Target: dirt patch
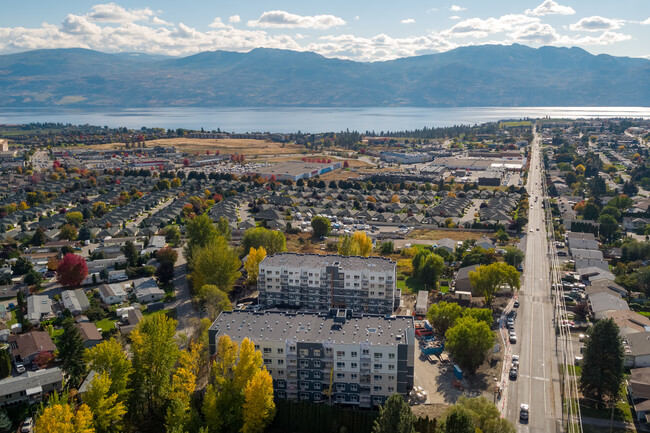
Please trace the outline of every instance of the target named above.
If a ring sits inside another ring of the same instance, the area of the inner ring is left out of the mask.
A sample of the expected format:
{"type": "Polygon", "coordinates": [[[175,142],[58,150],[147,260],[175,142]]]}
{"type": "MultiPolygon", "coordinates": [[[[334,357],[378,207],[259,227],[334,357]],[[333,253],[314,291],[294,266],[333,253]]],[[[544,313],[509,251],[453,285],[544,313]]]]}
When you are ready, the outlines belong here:
{"type": "Polygon", "coordinates": [[[463,241],[469,239],[479,239],[486,233],[478,232],[449,230],[423,229],[417,229],[411,231],[407,236],[408,239],[423,240],[439,240],[445,238],[447,238],[458,241],[463,241]]]}
{"type": "MultiPolygon", "coordinates": [[[[176,148],[183,152],[193,153],[198,152],[204,154],[208,150],[213,153],[217,151],[221,153],[231,154],[236,153],[248,155],[267,155],[290,154],[297,154],[305,148],[293,143],[281,143],[265,140],[243,139],[203,139],[181,138],[169,138],[147,141],[145,145],[149,148],[156,146],[171,146],[176,148]]],[[[125,149],[125,143],[109,143],[89,147],[97,149],[125,149]]]]}

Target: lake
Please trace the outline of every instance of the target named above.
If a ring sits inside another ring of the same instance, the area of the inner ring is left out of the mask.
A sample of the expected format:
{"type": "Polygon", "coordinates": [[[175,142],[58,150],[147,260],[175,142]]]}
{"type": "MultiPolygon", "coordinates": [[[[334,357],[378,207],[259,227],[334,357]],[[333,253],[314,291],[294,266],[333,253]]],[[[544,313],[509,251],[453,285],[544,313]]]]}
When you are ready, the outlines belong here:
{"type": "Polygon", "coordinates": [[[345,130],[370,131],[395,131],[429,127],[453,126],[459,124],[474,124],[505,119],[538,118],[546,117],[559,118],[637,117],[650,118],[650,107],[469,107],[435,108],[392,107],[342,108],[284,107],[238,108],[217,107],[211,108],[170,107],[164,108],[115,109],[49,108],[30,109],[20,108],[0,108],[0,124],[18,124],[36,122],[53,122],[95,125],[138,129],[144,126],[171,129],[179,128],[212,130],[219,128],[223,131],[234,132],[324,132],[345,130]]]}

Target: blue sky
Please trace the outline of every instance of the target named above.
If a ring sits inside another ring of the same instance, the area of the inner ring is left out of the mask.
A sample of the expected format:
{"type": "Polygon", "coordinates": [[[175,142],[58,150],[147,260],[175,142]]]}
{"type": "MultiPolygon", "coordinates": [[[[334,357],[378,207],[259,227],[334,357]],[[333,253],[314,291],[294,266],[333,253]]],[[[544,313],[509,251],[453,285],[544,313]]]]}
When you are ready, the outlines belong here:
{"type": "Polygon", "coordinates": [[[535,47],[545,45],[581,47],[593,53],[650,58],[650,0],[511,0],[397,1],[373,0],[331,0],[326,2],[286,1],[171,0],[102,2],[82,0],[23,0],[0,3],[0,54],[43,48],[83,47],[106,52],[141,52],[182,56],[210,50],[246,51],[259,47],[314,51],[328,57],[336,57],[362,61],[375,61],[445,51],[461,46],[490,43],[505,44],[518,43],[535,47]]]}

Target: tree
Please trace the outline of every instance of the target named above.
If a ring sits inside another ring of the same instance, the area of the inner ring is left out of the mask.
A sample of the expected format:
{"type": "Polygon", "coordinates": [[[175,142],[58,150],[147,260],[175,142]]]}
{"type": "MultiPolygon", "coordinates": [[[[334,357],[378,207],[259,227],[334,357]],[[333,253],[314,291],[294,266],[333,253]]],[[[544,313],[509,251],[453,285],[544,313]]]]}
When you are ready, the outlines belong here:
{"type": "Polygon", "coordinates": [[[445,301],[440,302],[432,305],[427,313],[427,317],[432,326],[439,334],[444,335],[450,327],[451,328],[462,315],[463,310],[461,306],[455,303],[449,303],[445,301]]]}
{"type": "Polygon", "coordinates": [[[165,238],[167,243],[168,243],[174,246],[179,246],[179,245],[181,241],[181,235],[179,229],[175,226],[171,226],[166,229],[166,231],[165,238]]]}
{"type": "Polygon", "coordinates": [[[0,410],[0,433],[10,433],[12,430],[12,422],[5,410],[1,409],[0,410]]]}
{"type": "Polygon", "coordinates": [[[455,406],[469,414],[475,429],[484,433],[515,433],[514,426],[505,419],[501,418],[499,410],[493,403],[483,396],[471,398],[460,396],[455,406]]]}
{"type": "Polygon", "coordinates": [[[188,349],[180,353],[177,367],[172,376],[171,391],[169,397],[171,403],[167,410],[165,424],[167,432],[183,431],[192,430],[189,428],[190,420],[191,398],[195,390],[197,374],[199,369],[200,353],[201,350],[198,343],[192,343],[188,349]]]}
{"type": "Polygon", "coordinates": [[[386,255],[392,254],[394,251],[394,243],[391,241],[386,241],[381,244],[381,254],[386,255]]]}
{"type": "Polygon", "coordinates": [[[518,268],[522,264],[525,257],[524,252],[515,247],[505,247],[505,253],[503,253],[503,257],[505,262],[509,265],[518,268]]]}
{"type": "Polygon", "coordinates": [[[598,221],[600,224],[599,232],[607,242],[611,242],[619,228],[618,224],[614,216],[608,214],[604,214],[599,217],[598,221]]]}
{"type": "Polygon", "coordinates": [[[106,374],[111,380],[108,393],[109,395],[114,394],[118,395],[117,401],[126,402],[129,391],[128,386],[132,368],[131,362],[123,350],[121,343],[113,338],[97,345],[85,351],[83,357],[89,370],[92,370],[99,374],[106,374]]]}
{"type": "Polygon", "coordinates": [[[174,265],[178,257],[178,253],[173,249],[169,247],[165,247],[157,251],[156,258],[159,264],[156,274],[161,282],[166,283],[172,281],[174,277],[174,265]]]}
{"type": "Polygon", "coordinates": [[[75,325],[73,317],[67,317],[63,322],[63,332],[57,346],[59,350],[59,357],[62,362],[62,368],[66,375],[68,385],[72,388],[78,387],[85,376],[86,370],[86,366],[83,360],[84,348],[85,350],[84,342],[79,330],[75,325]]]}
{"type": "Polygon", "coordinates": [[[519,290],[520,286],[520,276],[517,270],[512,266],[502,262],[498,262],[485,266],[480,266],[474,271],[469,272],[470,285],[474,288],[475,292],[481,294],[484,298],[487,305],[490,306],[495,295],[502,286],[506,285],[515,290],[519,290]]]}
{"type": "Polygon", "coordinates": [[[242,241],[242,246],[244,251],[248,251],[252,248],[264,247],[268,256],[278,253],[287,251],[286,244],[286,239],[283,233],[278,231],[272,231],[262,227],[257,227],[248,229],[245,232],[242,241]]]}
{"type": "Polygon", "coordinates": [[[227,218],[224,217],[220,217],[216,224],[216,229],[218,234],[223,237],[228,241],[232,240],[231,239],[231,231],[230,224],[227,218]]]}
{"type": "Polygon", "coordinates": [[[467,410],[454,404],[447,412],[442,427],[442,431],[445,433],[475,433],[476,430],[473,423],[471,416],[467,410]]]}
{"type": "Polygon", "coordinates": [[[83,215],[82,213],[77,211],[72,211],[74,212],[68,212],[65,216],[66,221],[68,224],[73,225],[76,227],[80,227],[83,222],[83,215]]]}
{"type": "Polygon", "coordinates": [[[7,349],[0,349],[0,379],[4,379],[10,375],[12,367],[11,366],[11,358],[9,354],[7,349]]]}
{"type": "Polygon", "coordinates": [[[621,337],[619,335],[619,329],[613,319],[604,319],[597,322],[589,332],[590,337],[586,342],[583,354],[582,369],[579,385],[581,391],[585,397],[591,398],[599,402],[607,400],[614,401],[618,398],[624,378],[624,351],[621,337]]]}
{"type": "Polygon", "coordinates": [[[78,234],[78,239],[81,240],[85,241],[87,240],[91,240],[92,236],[92,234],[89,228],[88,227],[84,225],[79,229],[78,234]]]}
{"type": "Polygon", "coordinates": [[[600,210],[599,208],[596,204],[589,202],[584,205],[586,206],[585,207],[583,213],[583,218],[586,220],[597,220],[599,216],[600,210]]]}
{"type": "Polygon", "coordinates": [[[123,247],[121,247],[121,251],[124,253],[128,266],[132,267],[136,267],[138,264],[139,254],[138,250],[135,245],[132,241],[126,241],[123,247]]]}
{"type": "Polygon", "coordinates": [[[331,228],[331,224],[329,219],[325,217],[321,216],[314,216],[311,221],[311,226],[313,230],[314,235],[318,237],[327,236],[329,233],[331,228]]]}
{"type": "Polygon", "coordinates": [[[431,288],[436,288],[440,277],[444,269],[444,260],[436,254],[430,252],[426,257],[420,266],[418,274],[418,278],[427,286],[431,288]]]}
{"type": "Polygon", "coordinates": [[[45,232],[43,229],[39,228],[34,233],[30,241],[30,244],[36,246],[42,246],[47,240],[45,236],[45,232]]]}
{"type": "Polygon", "coordinates": [[[227,294],[214,285],[203,285],[198,292],[198,298],[209,319],[213,320],[223,311],[229,311],[233,309],[227,294]]]}
{"type": "Polygon", "coordinates": [[[456,320],[455,325],[447,330],[446,334],[446,348],[462,369],[472,374],[474,373],[484,360],[487,353],[492,347],[494,342],[494,336],[488,325],[484,322],[476,320],[474,317],[463,317],[456,320]]]}
{"type": "Polygon", "coordinates": [[[84,280],[88,273],[88,268],[85,259],[78,255],[71,253],[67,253],[59,264],[56,273],[57,282],[62,285],[67,287],[80,285],[84,280]]]}
{"type": "Polygon", "coordinates": [[[81,404],[75,412],[70,404],[66,402],[59,402],[56,404],[51,404],[45,408],[41,414],[36,420],[34,428],[34,433],[94,433],[92,414],[89,407],[85,404],[81,404]]]}
{"type": "Polygon", "coordinates": [[[256,284],[258,276],[259,268],[259,264],[263,261],[266,256],[266,251],[263,246],[257,249],[253,248],[250,249],[247,260],[244,264],[244,267],[247,273],[248,277],[247,281],[251,284],[256,284]]]}
{"type": "Polygon", "coordinates": [[[247,383],[244,389],[243,424],[241,431],[243,433],[262,433],[275,416],[275,406],[273,398],[273,381],[271,376],[264,366],[260,371],[256,372],[247,383]]]}
{"type": "Polygon", "coordinates": [[[100,271],[99,276],[102,281],[107,281],[109,278],[109,272],[107,268],[105,268],[100,271]]]}
{"type": "Polygon", "coordinates": [[[463,317],[474,317],[477,321],[481,321],[485,323],[491,327],[493,322],[493,315],[491,310],[486,308],[464,308],[462,314],[463,317]]]}
{"type": "Polygon", "coordinates": [[[238,270],[241,265],[239,258],[235,250],[231,249],[223,237],[219,237],[214,241],[206,246],[200,248],[195,252],[193,270],[191,276],[193,288],[200,288],[207,284],[211,284],[216,286],[221,290],[227,293],[231,292],[234,282],[242,275],[238,270]]]}
{"type": "Polygon", "coordinates": [[[412,412],[408,403],[406,402],[401,394],[392,394],[386,401],[384,405],[380,406],[378,417],[375,419],[372,433],[415,433],[415,427],[416,417],[412,412]]]}
{"type": "Polygon", "coordinates": [[[65,224],[60,228],[59,237],[62,239],[73,241],[77,239],[78,233],[76,227],[70,224],[65,224]]]}
{"type": "Polygon", "coordinates": [[[171,390],[171,380],[172,372],[179,355],[178,347],[174,338],[177,322],[161,313],[156,313],[143,317],[131,334],[131,344],[133,372],[130,381],[131,393],[129,414],[136,420],[142,420],[146,417],[154,417],[161,422],[164,418],[164,407],[171,390]]]}
{"type": "Polygon", "coordinates": [[[33,269],[29,271],[25,277],[24,282],[30,286],[34,286],[37,290],[41,288],[41,283],[43,282],[43,278],[41,274],[33,269]]]}
{"type": "Polygon", "coordinates": [[[34,269],[30,261],[26,258],[21,256],[17,258],[16,262],[12,265],[13,275],[25,275],[30,271],[34,269]]]}
{"type": "Polygon", "coordinates": [[[338,254],[349,256],[358,256],[367,257],[372,250],[372,239],[363,231],[358,231],[350,235],[343,236],[339,241],[338,250],[338,254]]]}
{"type": "Polygon", "coordinates": [[[217,240],[219,235],[210,218],[205,214],[192,218],[186,225],[187,243],[184,250],[184,254],[189,268],[192,269],[194,262],[194,254],[197,249],[205,246],[217,240]]]}
{"type": "Polygon", "coordinates": [[[354,243],[352,237],[347,234],[339,239],[338,248],[338,254],[346,256],[358,256],[359,252],[358,245],[354,243]]]}
{"type": "Polygon", "coordinates": [[[84,402],[89,406],[93,417],[93,422],[95,429],[98,433],[121,431],[122,418],[127,413],[126,408],[123,402],[118,400],[118,394],[110,392],[111,380],[107,373],[96,373],[83,397],[84,402]]]}

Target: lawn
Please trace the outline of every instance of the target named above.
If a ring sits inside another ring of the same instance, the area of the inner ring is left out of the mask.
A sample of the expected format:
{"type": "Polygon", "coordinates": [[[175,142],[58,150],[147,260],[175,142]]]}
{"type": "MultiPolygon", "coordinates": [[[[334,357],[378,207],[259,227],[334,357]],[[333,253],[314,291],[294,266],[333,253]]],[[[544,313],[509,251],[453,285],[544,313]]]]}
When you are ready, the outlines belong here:
{"type": "Polygon", "coordinates": [[[521,121],[511,121],[499,122],[500,126],[507,127],[529,126],[533,125],[532,124],[532,121],[528,120],[523,120],[521,121]]]}
{"type": "Polygon", "coordinates": [[[102,331],[108,331],[114,329],[115,327],[116,320],[112,320],[108,318],[105,318],[99,321],[95,322],[94,322],[97,327],[102,329],[102,331]]]}
{"type": "Polygon", "coordinates": [[[7,324],[8,327],[11,327],[12,325],[17,323],[16,315],[16,311],[15,309],[11,311],[11,320],[8,321],[7,324]]]}

